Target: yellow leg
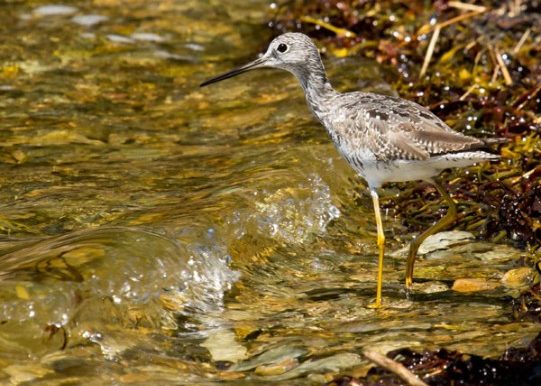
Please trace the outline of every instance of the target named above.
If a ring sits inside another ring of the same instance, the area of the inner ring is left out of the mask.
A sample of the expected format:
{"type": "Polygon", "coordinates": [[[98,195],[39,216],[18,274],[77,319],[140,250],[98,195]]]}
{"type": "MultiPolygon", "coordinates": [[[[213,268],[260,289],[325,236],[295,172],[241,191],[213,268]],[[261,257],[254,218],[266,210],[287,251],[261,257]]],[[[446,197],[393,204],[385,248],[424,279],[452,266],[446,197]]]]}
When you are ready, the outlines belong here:
{"type": "Polygon", "coordinates": [[[440,184],[433,180],[429,180],[430,183],[433,184],[440,194],[443,199],[448,203],[448,210],[445,216],[443,217],[437,222],[414,239],[411,243],[407,261],[405,282],[406,288],[411,288],[413,281],[413,273],[415,260],[419,247],[425,239],[429,236],[447,228],[455,222],[457,215],[457,209],[455,203],[446,191],[440,184]]]}
{"type": "Polygon", "coordinates": [[[374,209],[376,221],[377,229],[377,244],[379,251],[377,281],[376,300],[372,307],[377,308],[381,307],[382,293],[383,265],[385,242],[385,235],[384,235],[379,204],[379,198],[377,192],[375,188],[370,188],[370,193],[372,198],[374,209]]]}

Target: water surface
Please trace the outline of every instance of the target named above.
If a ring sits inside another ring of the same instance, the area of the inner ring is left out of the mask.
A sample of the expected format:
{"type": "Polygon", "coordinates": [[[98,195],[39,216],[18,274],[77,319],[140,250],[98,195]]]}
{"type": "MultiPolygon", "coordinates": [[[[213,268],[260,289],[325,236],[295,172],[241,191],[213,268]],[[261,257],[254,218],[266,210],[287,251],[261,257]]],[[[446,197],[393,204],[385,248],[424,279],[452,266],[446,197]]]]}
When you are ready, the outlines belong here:
{"type": "MultiPolygon", "coordinates": [[[[386,259],[384,294],[388,307],[378,312],[368,308],[374,297],[376,260],[375,229],[370,200],[361,181],[338,156],[323,129],[309,116],[299,87],[290,75],[271,71],[256,72],[203,89],[196,87],[202,80],[253,58],[272,38],[264,23],[270,9],[267,1],[133,1],[122,3],[99,0],[53,4],[37,1],[4,3],[0,15],[0,143],[3,149],[0,158],[0,380],[5,383],[60,384],[157,384],[319,384],[340,370],[364,367],[360,354],[362,348],[445,347],[493,357],[510,345],[522,345],[539,330],[535,325],[513,321],[507,296],[514,293],[498,281],[520,253],[507,246],[466,240],[442,257],[436,253],[417,265],[416,276],[430,280],[411,300],[403,292],[404,253],[399,250],[414,235],[406,234],[399,217],[385,215],[389,251],[399,251],[386,259]],[[447,289],[454,278],[484,278],[494,285],[491,291],[461,294],[447,289]]],[[[377,64],[360,59],[331,60],[325,61],[336,84],[343,89],[379,79],[377,64]]],[[[400,192],[391,185],[382,195],[389,197],[400,192]]]]}

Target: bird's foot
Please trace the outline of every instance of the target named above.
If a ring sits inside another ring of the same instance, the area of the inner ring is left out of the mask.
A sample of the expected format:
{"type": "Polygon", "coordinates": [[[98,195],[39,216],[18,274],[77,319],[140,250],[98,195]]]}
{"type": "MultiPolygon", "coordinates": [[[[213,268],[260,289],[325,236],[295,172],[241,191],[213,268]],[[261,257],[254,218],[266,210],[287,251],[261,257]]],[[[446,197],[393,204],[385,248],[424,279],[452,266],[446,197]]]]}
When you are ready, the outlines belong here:
{"type": "Polygon", "coordinates": [[[372,309],[380,309],[382,307],[381,300],[376,300],[375,302],[371,303],[367,306],[367,308],[372,309]]]}

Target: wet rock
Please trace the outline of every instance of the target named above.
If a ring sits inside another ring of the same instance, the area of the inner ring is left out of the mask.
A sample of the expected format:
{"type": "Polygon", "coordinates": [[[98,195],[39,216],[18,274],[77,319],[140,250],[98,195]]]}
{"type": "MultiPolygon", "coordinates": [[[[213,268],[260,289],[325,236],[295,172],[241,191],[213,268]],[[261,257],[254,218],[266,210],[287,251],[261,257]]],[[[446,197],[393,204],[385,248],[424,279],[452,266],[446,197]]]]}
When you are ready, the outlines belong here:
{"type": "Polygon", "coordinates": [[[130,35],[131,38],[138,41],[153,42],[158,43],[163,42],[167,39],[159,35],[153,33],[137,32],[130,35]]]}
{"type": "MultiPolygon", "coordinates": [[[[426,255],[426,259],[442,259],[447,258],[452,255],[461,254],[467,252],[484,252],[492,249],[493,245],[485,243],[477,243],[473,241],[474,235],[469,232],[461,231],[448,231],[444,232],[440,232],[430,236],[421,244],[418,251],[418,255],[426,255]]],[[[409,243],[403,247],[397,250],[390,252],[388,256],[399,257],[407,256],[410,247],[409,243]]]]}
{"type": "Polygon", "coordinates": [[[521,268],[512,269],[506,272],[501,279],[501,283],[508,288],[516,288],[527,287],[531,283],[532,279],[534,273],[532,269],[528,267],[519,267],[521,268]]]}
{"type": "Polygon", "coordinates": [[[448,231],[446,232],[441,232],[430,236],[426,238],[419,248],[418,253],[421,254],[427,254],[439,250],[445,249],[450,247],[454,245],[460,244],[474,239],[474,235],[472,233],[463,231],[448,231]]]}
{"type": "Polygon", "coordinates": [[[293,360],[307,354],[308,350],[304,347],[289,345],[283,345],[278,347],[272,348],[254,357],[231,367],[231,371],[245,371],[260,367],[268,366],[281,363],[283,364],[287,362],[292,363],[293,360]]]}
{"type": "Polygon", "coordinates": [[[85,15],[79,15],[75,16],[71,19],[74,23],[85,27],[89,27],[97,25],[107,20],[108,18],[107,16],[92,14],[89,14],[85,15]]]}
{"type": "Polygon", "coordinates": [[[150,373],[140,372],[142,371],[137,371],[135,372],[130,372],[119,377],[119,379],[122,383],[127,384],[139,384],[149,382],[151,382],[151,377],[150,373]]]}
{"type": "Polygon", "coordinates": [[[449,286],[442,282],[434,281],[428,281],[430,282],[415,283],[414,281],[413,286],[413,290],[417,293],[431,294],[440,292],[444,292],[449,290],[449,286]]]}
{"type": "Polygon", "coordinates": [[[295,378],[308,373],[329,372],[336,372],[343,369],[355,366],[361,363],[361,359],[358,354],[350,353],[341,353],[330,357],[307,361],[289,372],[277,376],[265,377],[265,379],[270,380],[277,381],[295,378]]]}
{"type": "Polygon", "coordinates": [[[262,376],[266,376],[279,375],[291,370],[299,365],[299,361],[294,358],[286,358],[279,362],[267,365],[263,365],[256,368],[254,372],[258,375],[262,376]]]}
{"type": "Polygon", "coordinates": [[[75,7],[64,5],[44,5],[34,9],[33,14],[37,16],[65,16],[73,14],[79,10],[75,7]]]}
{"type": "Polygon", "coordinates": [[[485,261],[489,262],[499,260],[507,260],[516,259],[520,257],[521,252],[513,247],[506,245],[490,245],[489,243],[490,248],[485,251],[475,251],[475,258],[485,261]]]}
{"type": "Polygon", "coordinates": [[[491,290],[495,289],[500,285],[496,282],[491,282],[486,279],[482,278],[462,278],[458,279],[453,283],[452,290],[458,292],[475,292],[491,290]]]}
{"type": "Polygon", "coordinates": [[[74,143],[78,143],[92,145],[103,145],[103,142],[98,140],[92,139],[80,134],[67,130],[53,130],[45,134],[36,136],[27,142],[29,143],[39,145],[60,145],[74,143]]]}
{"type": "MultiPolygon", "coordinates": [[[[462,244],[457,244],[453,245],[448,248],[434,251],[427,254],[426,258],[429,260],[447,259],[453,256],[463,256],[466,254],[475,254],[475,256],[481,259],[484,254],[493,252],[495,245],[488,243],[482,242],[468,241],[462,244]]],[[[497,256],[501,256],[499,253],[497,256]]]]}
{"type": "Polygon", "coordinates": [[[108,40],[114,43],[126,44],[130,44],[134,43],[134,40],[132,38],[121,35],[115,34],[108,34],[107,37],[108,40]]]}
{"type": "Polygon", "coordinates": [[[10,380],[11,384],[19,384],[34,381],[54,372],[52,370],[47,368],[40,364],[33,364],[23,365],[13,364],[1,370],[10,376],[10,380]]]}
{"type": "Polygon", "coordinates": [[[245,358],[246,357],[247,349],[236,341],[236,337],[233,331],[225,329],[218,329],[220,330],[211,331],[208,335],[207,339],[200,346],[207,348],[212,356],[212,360],[216,362],[222,361],[226,361],[235,363],[245,358]]]}
{"type": "Polygon", "coordinates": [[[166,50],[157,50],[155,51],[154,52],[154,56],[161,59],[171,60],[179,62],[194,63],[196,62],[192,56],[188,55],[183,55],[172,53],[166,50]]]}
{"type": "Polygon", "coordinates": [[[231,381],[241,379],[245,377],[245,374],[237,372],[234,372],[226,371],[224,372],[220,372],[218,375],[219,378],[224,381],[231,381]]]}

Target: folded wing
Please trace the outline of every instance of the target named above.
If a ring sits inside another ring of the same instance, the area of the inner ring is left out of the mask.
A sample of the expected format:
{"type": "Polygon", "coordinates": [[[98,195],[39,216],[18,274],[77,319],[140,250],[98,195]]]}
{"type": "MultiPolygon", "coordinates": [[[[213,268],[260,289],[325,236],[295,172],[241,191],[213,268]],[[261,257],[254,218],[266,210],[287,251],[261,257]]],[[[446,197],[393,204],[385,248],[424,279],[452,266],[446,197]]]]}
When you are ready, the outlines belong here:
{"type": "Polygon", "coordinates": [[[476,149],[485,146],[483,141],[454,131],[430,111],[415,103],[399,98],[391,97],[391,98],[376,94],[360,94],[363,99],[359,105],[361,110],[357,116],[357,130],[362,130],[365,144],[375,154],[376,160],[387,161],[400,159],[409,160],[426,160],[432,156],[476,149]]]}

